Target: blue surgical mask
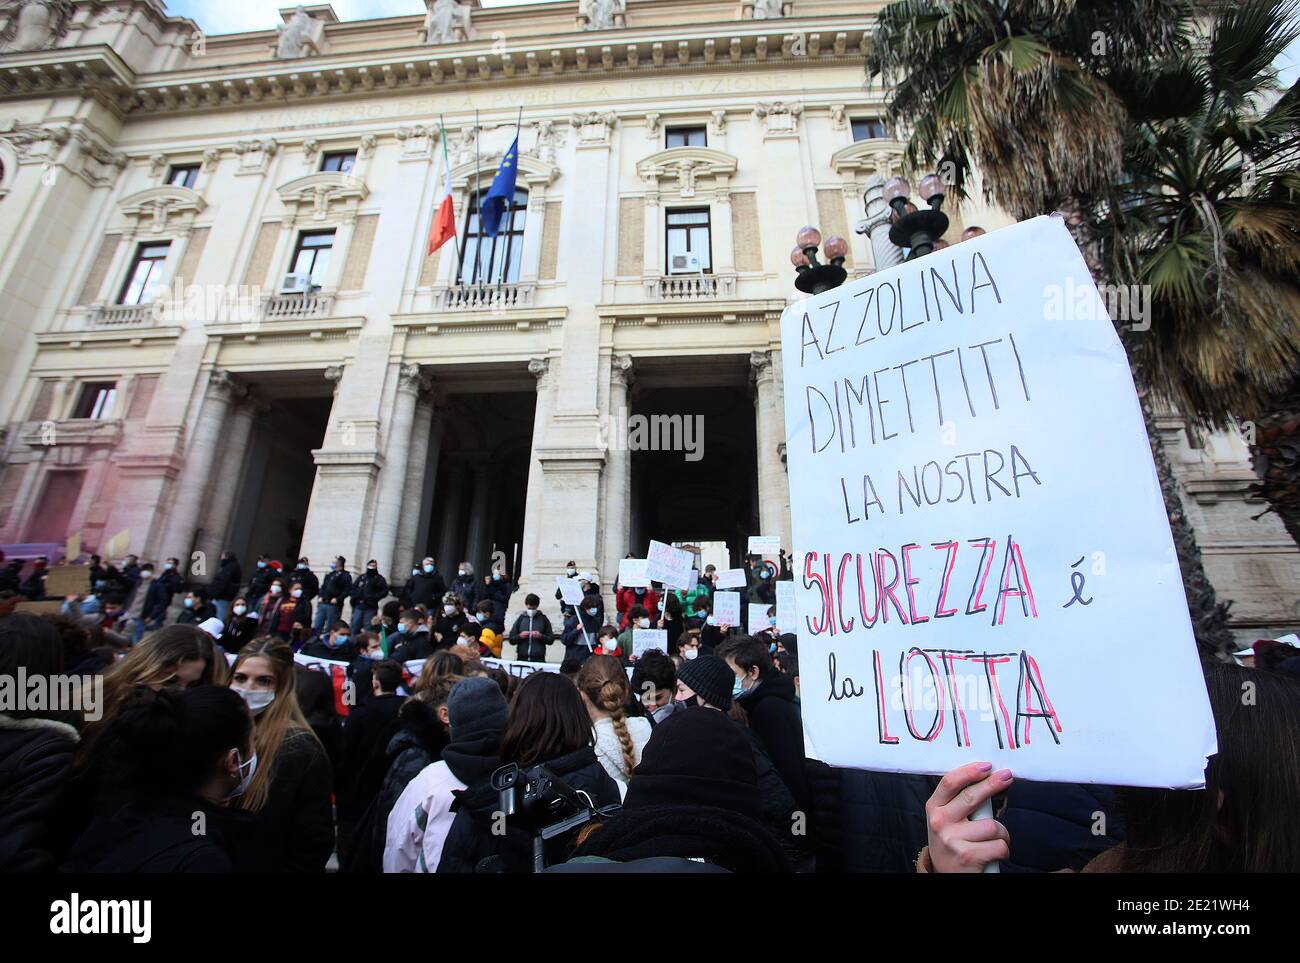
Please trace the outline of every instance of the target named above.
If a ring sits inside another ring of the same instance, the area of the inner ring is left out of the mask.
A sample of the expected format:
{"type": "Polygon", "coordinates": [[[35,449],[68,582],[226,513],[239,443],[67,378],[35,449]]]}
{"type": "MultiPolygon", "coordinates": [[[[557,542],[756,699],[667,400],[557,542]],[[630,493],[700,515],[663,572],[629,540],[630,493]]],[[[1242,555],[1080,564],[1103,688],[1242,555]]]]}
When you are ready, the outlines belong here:
{"type": "Polygon", "coordinates": [[[733,685],[732,696],[734,698],[740,698],[746,691],[743,687],[741,677],[736,677],[733,685]]]}
{"type": "Polygon", "coordinates": [[[760,573],[760,577],[767,580],[770,576],[770,571],[765,569],[760,573]]]}
{"type": "Polygon", "coordinates": [[[500,581],[502,577],[500,573],[496,573],[494,572],[492,577],[494,581],[500,581]]]}
{"type": "Polygon", "coordinates": [[[596,616],[599,610],[595,608],[590,608],[585,611],[590,616],[596,616]]]}
{"type": "Polygon", "coordinates": [[[331,563],[329,566],[330,571],[335,571],[337,570],[337,566],[335,563],[331,563]]]}
{"type": "Polygon", "coordinates": [[[434,570],[434,566],[431,564],[422,566],[425,573],[432,573],[434,570]]]}
{"type": "Polygon", "coordinates": [[[193,608],[193,598],[187,598],[182,602],[186,608],[193,608]]]}
{"type": "Polygon", "coordinates": [[[397,627],[399,634],[406,634],[408,631],[408,627],[406,623],[399,623],[397,627]]]}
{"type": "Polygon", "coordinates": [[[260,560],[257,563],[257,567],[260,569],[265,569],[267,566],[267,562],[260,560]]]}
{"type": "Polygon", "coordinates": [[[334,640],[327,643],[329,645],[334,648],[338,648],[344,646],[349,642],[349,635],[339,635],[334,638],[334,640]]]}

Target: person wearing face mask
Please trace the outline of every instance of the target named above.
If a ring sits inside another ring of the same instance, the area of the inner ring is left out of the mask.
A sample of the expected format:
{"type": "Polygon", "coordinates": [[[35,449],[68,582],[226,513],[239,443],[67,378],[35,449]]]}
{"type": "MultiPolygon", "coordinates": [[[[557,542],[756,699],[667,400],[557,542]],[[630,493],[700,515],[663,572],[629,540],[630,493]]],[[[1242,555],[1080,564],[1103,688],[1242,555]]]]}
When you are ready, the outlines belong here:
{"type": "Polygon", "coordinates": [[[31,601],[37,601],[45,599],[46,595],[45,584],[48,573],[48,560],[43,556],[34,560],[32,571],[22,583],[17,591],[31,601]]]}
{"type": "MultiPolygon", "coordinates": [[[[555,594],[556,601],[560,603],[560,608],[561,616],[566,619],[572,610],[573,607],[564,602],[561,590],[557,587],[555,594]]],[[[567,578],[576,578],[579,573],[574,560],[570,560],[566,563],[565,574],[567,578]]]]}
{"type": "Polygon", "coordinates": [[[260,555],[256,563],[254,572],[250,579],[246,593],[247,597],[254,601],[253,610],[259,611],[260,602],[265,596],[268,590],[272,579],[279,573],[271,567],[271,558],[266,555],[260,555]]]}
{"type": "Polygon", "coordinates": [[[355,828],[370,802],[376,787],[363,784],[362,774],[368,761],[377,753],[383,752],[395,726],[398,713],[407,696],[404,688],[403,667],[400,661],[389,659],[376,662],[371,673],[372,696],[364,705],[356,707],[349,715],[342,734],[341,754],[336,781],[336,809],[338,824],[339,862],[346,862],[349,858],[355,828]]]}
{"type": "Polygon", "coordinates": [[[449,591],[443,596],[441,606],[434,618],[434,638],[437,648],[442,649],[455,645],[462,629],[468,622],[463,601],[454,591],[449,591]]]}
{"type": "Polygon", "coordinates": [[[312,606],[307,597],[307,587],[296,578],[289,585],[288,598],[280,607],[278,620],[275,624],[275,634],[299,646],[307,639],[312,619],[312,606]]]}
{"type": "Polygon", "coordinates": [[[252,613],[247,599],[242,596],[238,596],[232,600],[229,613],[224,623],[223,633],[219,641],[223,649],[228,653],[235,654],[258,634],[258,621],[252,613]]]}
{"type": "Polygon", "coordinates": [[[695,629],[688,629],[679,638],[678,653],[683,662],[690,662],[705,654],[701,640],[701,630],[695,629]]]}
{"type": "Polygon", "coordinates": [[[554,639],[554,632],[548,616],[540,610],[540,599],[535,593],[529,593],[525,599],[525,609],[516,619],[509,634],[509,641],[517,647],[517,658],[522,661],[544,662],[547,647],[554,639]]]}
{"type": "Polygon", "coordinates": [[[432,557],[425,557],[416,568],[404,589],[405,598],[403,600],[407,606],[412,608],[420,604],[429,610],[436,606],[449,589],[442,575],[438,570],[432,557]]]}
{"type": "Polygon", "coordinates": [[[352,642],[350,625],[344,620],[335,620],[324,635],[315,639],[303,646],[300,652],[306,656],[334,661],[353,662],[358,654],[352,642]]]}
{"type": "Polygon", "coordinates": [[[396,626],[397,632],[394,640],[390,647],[391,658],[403,663],[413,660],[428,658],[435,650],[435,643],[424,621],[424,616],[419,610],[409,609],[401,613],[396,626]]]}
{"type": "Polygon", "coordinates": [[[146,627],[145,615],[153,585],[154,567],[152,563],[147,562],[138,568],[138,580],[127,599],[125,607],[125,620],[129,622],[129,629],[133,644],[139,644],[144,634],[146,627]]]}
{"type": "Polygon", "coordinates": [[[777,569],[770,561],[757,560],[753,566],[751,583],[746,592],[746,596],[748,604],[761,604],[774,605],[776,600],[775,585],[777,569]]]}
{"type": "Polygon", "coordinates": [[[309,559],[304,556],[298,560],[296,567],[292,574],[292,578],[301,583],[303,590],[303,597],[310,603],[316,599],[320,592],[320,581],[310,567],[309,559]]]}
{"type": "Polygon", "coordinates": [[[176,624],[191,624],[196,625],[216,616],[216,608],[209,602],[207,590],[201,588],[196,588],[187,592],[182,602],[182,609],[176,620],[176,624]]]}
{"type": "Polygon", "coordinates": [[[376,560],[372,559],[367,562],[365,572],[354,581],[351,595],[352,609],[351,627],[353,634],[369,629],[371,623],[378,611],[380,602],[389,594],[389,587],[386,579],[379,573],[376,560]]]}
{"type": "Polygon", "coordinates": [[[251,715],[243,699],[226,687],[204,686],[177,693],[163,691],[133,704],[120,713],[97,746],[114,796],[126,802],[112,813],[97,816],[73,845],[63,871],[106,873],[227,873],[243,868],[231,857],[238,840],[250,834],[254,817],[227,805],[248,790],[258,766],[251,715]],[[200,834],[194,827],[200,814],[205,828],[200,834]]]}
{"type": "Polygon", "coordinates": [[[662,722],[675,712],[682,705],[676,700],[677,674],[676,665],[670,657],[654,648],[646,652],[638,659],[630,681],[631,694],[640,704],[648,721],[654,726],[662,722]]]}
{"type": "Polygon", "coordinates": [[[622,630],[628,628],[630,610],[635,606],[641,606],[646,610],[652,622],[657,622],[660,616],[659,609],[659,594],[652,588],[648,589],[644,587],[620,587],[616,595],[616,609],[618,616],[618,627],[622,630]]]}
{"type": "MultiPolygon", "coordinates": [[[[652,629],[654,625],[650,613],[644,605],[636,604],[629,609],[623,630],[618,635],[617,639],[619,652],[625,663],[630,664],[627,657],[633,650],[633,633],[640,629],[652,629]]],[[[615,654],[610,651],[603,654],[615,654]]]]}
{"type": "Polygon", "coordinates": [[[734,673],[733,696],[744,710],[750,725],[800,806],[809,805],[809,794],[802,735],[801,713],[797,704],[792,680],[778,672],[773,665],[768,642],[751,636],[739,636],[728,640],[717,650],[716,655],[724,659],[734,673]]]}
{"type": "Polygon", "coordinates": [[[334,623],[341,617],[343,603],[350,595],[352,588],[352,576],[346,569],[346,560],[340,555],[330,565],[329,570],[321,584],[320,601],[316,608],[316,613],[313,623],[313,635],[319,638],[334,623]]]}
{"type": "Polygon", "coordinates": [[[322,873],[336,842],[331,804],[332,774],[326,751],[304,717],[297,698],[293,657],[289,646],[278,639],[264,637],[244,647],[231,668],[230,687],[244,698],[254,718],[254,746],[259,762],[245,793],[234,800],[234,806],[258,815],[254,831],[235,848],[235,863],[248,872],[289,873],[322,873]]]}
{"type": "MultiPolygon", "coordinates": [[[[478,601],[489,601],[492,605],[493,619],[498,622],[504,623],[510,599],[513,593],[513,586],[506,574],[500,570],[494,569],[484,581],[478,601]]],[[[474,610],[472,605],[469,610],[474,610]]]]}
{"type": "Polygon", "coordinates": [[[228,550],[222,553],[217,572],[208,588],[208,592],[215,610],[216,617],[224,623],[227,619],[231,603],[238,594],[242,578],[241,568],[237,558],[233,552],[228,550]]]}
{"type": "Polygon", "coordinates": [[[566,617],[562,634],[562,640],[566,646],[565,661],[573,660],[579,665],[591,655],[597,644],[597,637],[603,624],[603,603],[598,594],[584,594],[582,603],[566,617]]]}
{"type": "Polygon", "coordinates": [[[473,610],[483,596],[479,581],[475,578],[473,565],[467,561],[462,561],[457,568],[457,574],[448,588],[449,592],[454,593],[459,597],[466,609],[473,610]]]}

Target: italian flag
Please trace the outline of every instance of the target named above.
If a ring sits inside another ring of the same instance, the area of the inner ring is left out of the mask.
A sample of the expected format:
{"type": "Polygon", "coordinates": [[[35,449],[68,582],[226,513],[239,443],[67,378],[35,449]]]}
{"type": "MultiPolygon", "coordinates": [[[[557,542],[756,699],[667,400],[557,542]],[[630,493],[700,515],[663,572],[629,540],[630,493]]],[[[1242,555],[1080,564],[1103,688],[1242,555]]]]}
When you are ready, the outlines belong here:
{"type": "Polygon", "coordinates": [[[456,234],[449,161],[447,151],[445,130],[440,126],[444,158],[444,182],[442,194],[432,223],[429,237],[427,254],[430,256],[449,240],[453,239],[456,234]]]}

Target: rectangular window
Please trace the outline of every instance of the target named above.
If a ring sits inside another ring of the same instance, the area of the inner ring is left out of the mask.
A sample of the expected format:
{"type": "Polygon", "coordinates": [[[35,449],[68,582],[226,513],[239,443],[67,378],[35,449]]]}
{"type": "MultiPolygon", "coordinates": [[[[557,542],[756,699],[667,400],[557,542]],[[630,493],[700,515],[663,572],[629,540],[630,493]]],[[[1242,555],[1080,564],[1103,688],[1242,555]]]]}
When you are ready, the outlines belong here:
{"type": "Polygon", "coordinates": [[[689,147],[706,147],[706,129],[704,125],[699,126],[683,126],[666,128],[666,148],[689,147]]]}
{"type": "Polygon", "coordinates": [[[874,139],[886,139],[888,135],[884,121],[878,118],[856,118],[851,121],[854,142],[874,139]]]}
{"type": "Polygon", "coordinates": [[[319,287],[323,285],[325,280],[336,231],[331,229],[326,231],[302,232],[299,236],[295,249],[290,272],[310,275],[314,286],[319,287]]]}
{"type": "Polygon", "coordinates": [[[162,266],[168,254],[170,242],[142,243],[138,247],[125,283],[119,295],[118,304],[135,305],[151,303],[153,299],[153,292],[162,272],[162,266]]]}
{"type": "Polygon", "coordinates": [[[471,196],[470,211],[463,235],[458,284],[491,284],[514,283],[518,281],[522,265],[523,243],[528,202],[528,191],[517,188],[513,202],[503,211],[495,238],[483,235],[480,228],[479,208],[481,200],[487,196],[487,189],[476,196],[471,196]]]}
{"type": "Polygon", "coordinates": [[[320,170],[325,171],[345,173],[349,172],[353,169],[357,156],[357,151],[343,151],[324,153],[320,170]]]}
{"type": "Polygon", "coordinates": [[[109,418],[116,398],[116,385],[112,382],[94,382],[83,384],[72,418],[103,420],[109,418]]]}
{"type": "Polygon", "coordinates": [[[711,273],[710,211],[706,209],[671,210],[666,213],[667,274],[695,273],[698,260],[698,268],[705,273],[711,273]]]}
{"type": "Polygon", "coordinates": [[[199,170],[199,165],[175,165],[170,168],[166,181],[166,185],[194,188],[197,181],[199,170]]]}

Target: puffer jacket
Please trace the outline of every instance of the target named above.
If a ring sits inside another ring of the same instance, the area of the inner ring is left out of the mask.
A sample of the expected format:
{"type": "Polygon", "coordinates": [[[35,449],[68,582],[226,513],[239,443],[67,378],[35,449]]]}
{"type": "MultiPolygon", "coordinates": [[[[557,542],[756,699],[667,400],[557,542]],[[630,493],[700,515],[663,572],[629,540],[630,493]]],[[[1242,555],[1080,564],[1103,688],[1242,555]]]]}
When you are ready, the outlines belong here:
{"type": "Polygon", "coordinates": [[[0,873],[24,873],[53,871],[60,857],[54,850],[60,847],[51,837],[52,814],[59,805],[61,793],[70,773],[79,737],[74,727],[65,723],[43,719],[21,719],[0,713],[0,828],[0,873]]]}
{"type": "Polygon", "coordinates": [[[925,776],[833,768],[816,760],[807,764],[809,790],[812,798],[811,823],[817,873],[912,873],[917,855],[927,842],[925,806],[935,780],[925,776]]]}

